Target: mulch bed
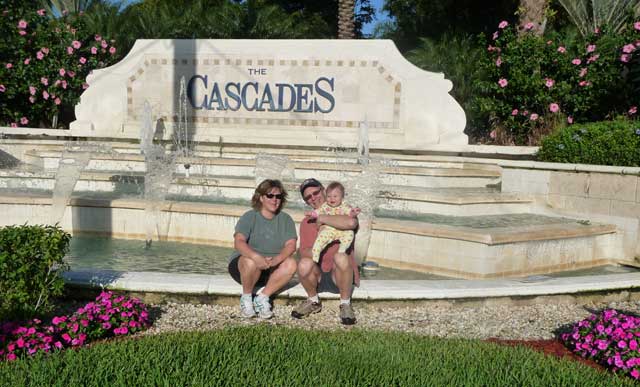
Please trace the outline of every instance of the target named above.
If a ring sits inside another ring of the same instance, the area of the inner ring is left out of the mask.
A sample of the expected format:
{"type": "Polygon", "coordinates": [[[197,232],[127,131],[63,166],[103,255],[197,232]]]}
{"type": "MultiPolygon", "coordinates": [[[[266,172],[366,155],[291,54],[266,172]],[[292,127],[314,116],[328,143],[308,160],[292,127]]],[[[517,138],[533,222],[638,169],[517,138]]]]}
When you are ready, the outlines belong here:
{"type": "Polygon", "coordinates": [[[606,368],[591,360],[585,359],[573,353],[557,340],[506,340],[495,338],[491,338],[486,341],[502,345],[515,347],[516,346],[524,346],[546,355],[555,357],[560,359],[565,358],[579,362],[602,372],[607,372],[606,368]]]}

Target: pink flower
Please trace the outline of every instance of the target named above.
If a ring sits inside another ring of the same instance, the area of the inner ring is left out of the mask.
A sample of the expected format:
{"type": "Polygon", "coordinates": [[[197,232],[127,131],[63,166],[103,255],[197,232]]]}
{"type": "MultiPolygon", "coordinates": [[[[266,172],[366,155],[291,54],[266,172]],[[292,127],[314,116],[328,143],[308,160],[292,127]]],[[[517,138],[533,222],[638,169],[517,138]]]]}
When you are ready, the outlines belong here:
{"type": "Polygon", "coordinates": [[[11,69],[13,67],[12,63],[6,63],[5,67],[8,69],[11,69]]]}
{"type": "Polygon", "coordinates": [[[535,121],[539,118],[539,115],[535,113],[532,113],[530,117],[530,120],[535,121]]]}
{"type": "Polygon", "coordinates": [[[64,76],[66,72],[66,71],[64,68],[60,68],[59,70],[59,74],[60,76],[64,76]]]}
{"type": "Polygon", "coordinates": [[[28,118],[23,116],[22,118],[21,116],[20,123],[23,125],[27,125],[29,122],[28,118]]]}
{"type": "Polygon", "coordinates": [[[71,337],[68,333],[64,333],[63,335],[62,333],[62,337],[66,342],[70,342],[71,341],[71,337]]]}
{"type": "Polygon", "coordinates": [[[40,9],[36,11],[38,15],[43,16],[45,15],[45,9],[40,9]]]}
{"type": "Polygon", "coordinates": [[[12,361],[16,360],[17,356],[13,353],[9,353],[6,357],[6,358],[8,361],[12,361]]]}
{"type": "Polygon", "coordinates": [[[596,49],[596,45],[591,44],[587,46],[587,53],[591,53],[595,51],[596,49]]]}
{"type": "Polygon", "coordinates": [[[632,115],[637,113],[637,106],[631,106],[629,110],[628,111],[629,114],[632,115]]]}
{"type": "Polygon", "coordinates": [[[581,60],[578,58],[574,58],[571,63],[575,65],[579,65],[581,64],[581,60]]]}
{"type": "Polygon", "coordinates": [[[629,348],[632,350],[636,350],[638,348],[638,344],[636,340],[630,340],[629,344],[629,348]]]}
{"type": "Polygon", "coordinates": [[[499,79],[498,83],[501,88],[507,87],[508,83],[507,79],[503,78],[499,79]]]}
{"type": "Polygon", "coordinates": [[[622,54],[620,58],[621,61],[625,63],[629,62],[629,61],[631,57],[629,54],[622,54]]]}
{"type": "Polygon", "coordinates": [[[495,63],[497,67],[500,67],[502,62],[501,57],[498,57],[495,63]]]}
{"type": "Polygon", "coordinates": [[[79,61],[81,64],[85,64],[87,60],[85,59],[87,58],[81,57],[80,57],[79,61]]]}
{"type": "Polygon", "coordinates": [[[67,82],[68,81],[64,80],[61,82],[63,89],[66,89],[67,87],[67,82]]]}
{"type": "Polygon", "coordinates": [[[586,81],[582,80],[584,81],[580,81],[579,84],[579,86],[583,87],[588,86],[591,84],[590,82],[586,81]]]}
{"type": "Polygon", "coordinates": [[[116,48],[112,46],[112,47],[109,48],[109,52],[111,55],[115,54],[116,50],[116,48]]]}
{"type": "Polygon", "coordinates": [[[45,77],[41,77],[40,81],[41,81],[42,84],[46,86],[47,84],[48,86],[48,79],[45,77]]]}
{"type": "Polygon", "coordinates": [[[573,118],[572,116],[568,116],[567,119],[567,123],[569,124],[573,124],[573,118]]]}
{"type": "Polygon", "coordinates": [[[94,37],[95,41],[101,41],[102,39],[102,37],[101,36],[96,34],[94,37]]]}
{"type": "Polygon", "coordinates": [[[20,30],[19,33],[19,35],[23,36],[27,34],[26,31],[22,30],[20,30]]]}
{"type": "Polygon", "coordinates": [[[549,110],[553,113],[555,113],[559,111],[560,109],[558,104],[556,103],[551,103],[549,106],[549,110]]]}
{"type": "Polygon", "coordinates": [[[0,92],[4,93],[6,90],[6,88],[4,84],[0,84],[0,92]]]}
{"type": "Polygon", "coordinates": [[[557,51],[561,53],[565,53],[566,52],[566,48],[562,46],[559,46],[557,50],[557,51]]]}
{"type": "Polygon", "coordinates": [[[48,92],[46,90],[42,92],[42,95],[45,100],[47,100],[49,97],[50,96],[48,92]]]}
{"type": "Polygon", "coordinates": [[[549,78],[545,78],[545,83],[546,87],[550,88],[554,86],[555,81],[553,79],[549,78]]]}
{"type": "Polygon", "coordinates": [[[72,47],[68,46],[66,49],[68,55],[69,55],[73,54],[74,50],[72,47]]]}
{"type": "Polygon", "coordinates": [[[20,20],[18,23],[18,27],[19,29],[23,29],[27,28],[28,23],[24,20],[20,20]]]}
{"type": "Polygon", "coordinates": [[[582,68],[579,74],[579,77],[583,77],[587,74],[588,70],[587,68],[582,68]]]}
{"type": "Polygon", "coordinates": [[[60,341],[56,341],[54,344],[55,347],[59,349],[60,349],[64,346],[63,345],[60,341]]]}
{"type": "MultiPolygon", "coordinates": [[[[637,370],[639,369],[633,369],[630,373],[631,376],[635,379],[639,379],[640,377],[640,371],[637,370]]],[[[636,24],[640,24],[640,23],[636,23],[636,24]]],[[[638,29],[640,29],[639,27],[638,29]]]]}
{"type": "Polygon", "coordinates": [[[83,83],[82,86],[83,89],[87,89],[89,86],[89,84],[85,83],[83,83]]]}
{"type": "Polygon", "coordinates": [[[524,29],[526,31],[532,30],[534,28],[534,24],[531,22],[529,22],[525,24],[524,29]]]}
{"type": "Polygon", "coordinates": [[[623,45],[622,51],[625,53],[632,53],[636,49],[634,44],[628,44],[624,46],[623,45]]]}
{"type": "Polygon", "coordinates": [[[68,72],[67,70],[67,75],[72,78],[75,77],[75,72],[70,70],[68,72]]]}
{"type": "Polygon", "coordinates": [[[49,52],[49,48],[45,47],[41,48],[41,50],[44,54],[48,54],[49,52]]]}
{"type": "Polygon", "coordinates": [[[42,60],[44,57],[44,53],[42,51],[38,51],[36,55],[36,56],[38,60],[42,60]]]}
{"type": "MultiPolygon", "coordinates": [[[[29,86],[29,91],[31,95],[35,95],[37,90],[35,87],[31,86],[29,86]]],[[[55,322],[54,325],[56,325],[55,322]]]]}
{"type": "Polygon", "coordinates": [[[512,116],[517,116],[518,114],[518,109],[513,109],[511,113],[512,116]]]}
{"type": "Polygon", "coordinates": [[[503,20],[503,21],[500,22],[498,26],[501,29],[503,29],[507,27],[508,26],[508,22],[503,20]]]}
{"type": "Polygon", "coordinates": [[[33,103],[31,104],[35,103],[35,98],[34,96],[30,96],[29,99],[30,103],[33,103]]]}
{"type": "Polygon", "coordinates": [[[25,346],[25,342],[21,337],[17,339],[16,343],[18,347],[19,348],[23,348],[25,346]]]}
{"type": "Polygon", "coordinates": [[[596,55],[593,55],[587,59],[587,63],[591,63],[596,61],[599,57],[601,55],[597,54],[594,54],[596,55]]]}
{"type": "Polygon", "coordinates": [[[108,44],[106,40],[102,40],[101,43],[101,47],[103,48],[107,48],[108,46],[108,44]]]}
{"type": "Polygon", "coordinates": [[[640,20],[639,22],[635,22],[634,24],[634,28],[639,31],[640,31],[640,20]]]}
{"type": "Polygon", "coordinates": [[[30,58],[26,58],[23,63],[26,65],[28,65],[30,62],[30,58]]]}
{"type": "Polygon", "coordinates": [[[106,322],[102,323],[102,328],[106,330],[107,330],[111,328],[111,324],[109,322],[106,322]]]}
{"type": "Polygon", "coordinates": [[[18,128],[17,123],[13,122],[12,122],[10,125],[10,127],[16,128],[17,126],[18,128]]]}
{"type": "MultiPolygon", "coordinates": [[[[60,98],[55,98],[54,102],[56,105],[60,105],[61,103],[61,102],[60,98]]],[[[82,320],[85,321],[87,320],[82,320]]],[[[86,326],[88,325],[83,325],[86,326]]]]}
{"type": "Polygon", "coordinates": [[[97,53],[97,48],[95,47],[91,47],[90,52],[91,50],[91,54],[96,55],[97,53]]]}
{"type": "Polygon", "coordinates": [[[81,43],[79,41],[75,40],[72,43],[73,48],[78,49],[81,47],[81,43]]]}

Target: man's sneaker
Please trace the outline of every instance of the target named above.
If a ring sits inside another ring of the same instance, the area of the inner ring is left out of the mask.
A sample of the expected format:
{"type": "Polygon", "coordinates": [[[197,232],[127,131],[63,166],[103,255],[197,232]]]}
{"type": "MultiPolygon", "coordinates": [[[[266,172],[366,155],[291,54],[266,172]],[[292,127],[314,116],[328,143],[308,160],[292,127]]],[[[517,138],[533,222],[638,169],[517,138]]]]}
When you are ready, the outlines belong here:
{"type": "Polygon", "coordinates": [[[313,313],[317,313],[322,310],[322,306],[321,302],[315,302],[308,299],[301,302],[295,306],[291,313],[291,316],[298,319],[303,318],[313,313]]]}
{"type": "Polygon", "coordinates": [[[243,295],[240,299],[240,304],[241,316],[244,318],[251,318],[255,316],[256,312],[255,313],[252,297],[251,295],[246,295],[248,296],[243,295]]]}
{"type": "Polygon", "coordinates": [[[270,302],[269,297],[263,295],[259,295],[254,298],[253,305],[259,317],[263,319],[269,319],[273,317],[273,313],[271,310],[271,306],[270,302]]]}
{"type": "Polygon", "coordinates": [[[340,310],[339,314],[341,321],[342,325],[352,325],[356,323],[356,317],[353,308],[352,308],[351,304],[340,304],[340,310]]]}

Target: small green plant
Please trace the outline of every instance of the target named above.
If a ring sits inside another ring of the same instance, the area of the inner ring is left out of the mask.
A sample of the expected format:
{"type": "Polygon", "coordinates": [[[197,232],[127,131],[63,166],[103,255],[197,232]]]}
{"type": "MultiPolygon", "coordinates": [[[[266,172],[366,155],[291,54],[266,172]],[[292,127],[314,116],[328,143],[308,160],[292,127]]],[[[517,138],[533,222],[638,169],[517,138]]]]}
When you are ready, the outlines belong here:
{"type": "Polygon", "coordinates": [[[67,267],[63,259],[68,250],[71,236],[58,226],[23,225],[21,226],[8,226],[0,229],[0,321],[11,319],[22,319],[31,317],[38,313],[47,312],[51,307],[51,298],[62,294],[64,283],[60,275],[67,267]]]}
{"type": "Polygon", "coordinates": [[[640,121],[618,120],[568,126],[543,139],[542,144],[537,156],[539,161],[570,163],[627,166],[640,166],[640,121]]]}

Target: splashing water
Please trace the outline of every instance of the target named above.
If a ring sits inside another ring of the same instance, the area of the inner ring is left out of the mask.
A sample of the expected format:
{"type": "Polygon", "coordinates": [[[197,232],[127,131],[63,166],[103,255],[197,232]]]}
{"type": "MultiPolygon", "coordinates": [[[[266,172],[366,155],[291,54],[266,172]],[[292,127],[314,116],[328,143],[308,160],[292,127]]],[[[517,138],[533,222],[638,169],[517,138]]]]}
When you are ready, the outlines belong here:
{"type": "Polygon", "coordinates": [[[261,153],[256,154],[255,179],[256,186],[265,179],[293,180],[293,169],[289,167],[289,158],[285,156],[276,155],[261,153]]]}
{"type": "Polygon", "coordinates": [[[187,109],[186,84],[185,78],[183,75],[180,80],[180,84],[178,106],[177,124],[174,130],[174,134],[173,138],[174,144],[174,151],[177,157],[181,157],[183,161],[183,165],[186,177],[189,178],[191,165],[189,160],[194,144],[190,136],[188,128],[187,109]]]}

